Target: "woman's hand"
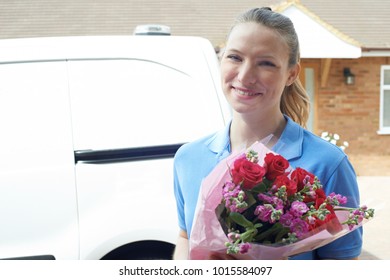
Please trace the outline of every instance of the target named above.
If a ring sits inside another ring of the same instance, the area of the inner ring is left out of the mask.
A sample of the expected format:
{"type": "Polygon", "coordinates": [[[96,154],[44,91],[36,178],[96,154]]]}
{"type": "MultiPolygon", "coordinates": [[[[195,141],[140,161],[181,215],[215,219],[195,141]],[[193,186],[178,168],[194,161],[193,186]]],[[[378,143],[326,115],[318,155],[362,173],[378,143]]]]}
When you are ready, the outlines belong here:
{"type": "Polygon", "coordinates": [[[176,244],[175,251],[173,257],[174,260],[186,260],[188,259],[189,251],[189,242],[187,233],[185,231],[181,230],[179,233],[179,236],[176,244]]]}

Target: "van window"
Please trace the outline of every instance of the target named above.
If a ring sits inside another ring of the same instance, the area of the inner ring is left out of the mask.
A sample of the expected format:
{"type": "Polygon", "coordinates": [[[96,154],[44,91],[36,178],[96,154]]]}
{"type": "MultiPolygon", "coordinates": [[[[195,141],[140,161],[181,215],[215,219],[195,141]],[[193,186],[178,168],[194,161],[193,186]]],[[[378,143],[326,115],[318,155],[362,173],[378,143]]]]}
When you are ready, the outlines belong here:
{"type": "Polygon", "coordinates": [[[131,59],[107,59],[105,60],[81,60],[69,61],[69,73],[71,100],[73,116],[75,150],[92,149],[96,150],[174,144],[183,143],[213,132],[224,123],[220,109],[214,84],[206,70],[208,65],[204,64],[190,73],[154,61],[131,59]]]}
{"type": "Polygon", "coordinates": [[[0,64],[0,95],[1,143],[0,153],[5,165],[1,170],[15,166],[18,170],[29,169],[34,166],[46,165],[51,166],[64,161],[72,163],[73,159],[69,104],[66,66],[64,61],[44,62],[0,64]],[[21,159],[18,155],[24,155],[21,159]]]}

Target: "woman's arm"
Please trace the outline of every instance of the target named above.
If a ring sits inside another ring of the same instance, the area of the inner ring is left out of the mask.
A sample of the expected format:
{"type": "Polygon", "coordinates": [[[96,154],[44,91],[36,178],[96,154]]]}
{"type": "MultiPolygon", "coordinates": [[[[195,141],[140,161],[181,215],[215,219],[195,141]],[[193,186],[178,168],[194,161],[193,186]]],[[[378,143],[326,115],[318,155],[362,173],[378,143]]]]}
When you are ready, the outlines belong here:
{"type": "Polygon", "coordinates": [[[176,246],[173,257],[174,260],[186,260],[188,259],[189,249],[189,242],[187,233],[185,231],[182,230],[179,232],[179,236],[177,241],[176,246]]]}

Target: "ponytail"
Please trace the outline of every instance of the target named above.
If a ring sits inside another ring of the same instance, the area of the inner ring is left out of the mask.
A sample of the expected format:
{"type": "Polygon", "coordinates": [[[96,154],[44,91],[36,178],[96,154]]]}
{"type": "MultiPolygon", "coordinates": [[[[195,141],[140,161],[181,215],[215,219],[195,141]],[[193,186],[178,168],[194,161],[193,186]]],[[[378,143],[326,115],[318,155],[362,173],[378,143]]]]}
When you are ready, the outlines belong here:
{"type": "Polygon", "coordinates": [[[310,104],[310,100],[308,96],[306,91],[302,85],[299,79],[297,78],[292,85],[286,87],[282,95],[280,105],[281,112],[289,117],[294,121],[303,127],[306,127],[306,124],[309,117],[310,104]]]}

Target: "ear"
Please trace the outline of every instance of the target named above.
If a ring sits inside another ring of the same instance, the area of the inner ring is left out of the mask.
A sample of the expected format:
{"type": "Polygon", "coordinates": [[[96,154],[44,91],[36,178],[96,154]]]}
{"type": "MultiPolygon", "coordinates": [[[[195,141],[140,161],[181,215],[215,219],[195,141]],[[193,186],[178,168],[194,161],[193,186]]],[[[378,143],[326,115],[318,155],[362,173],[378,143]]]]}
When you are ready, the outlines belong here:
{"type": "Polygon", "coordinates": [[[297,78],[300,72],[301,68],[300,64],[298,63],[293,66],[289,68],[289,74],[288,78],[286,82],[286,86],[289,86],[294,83],[294,82],[297,78]]]}

